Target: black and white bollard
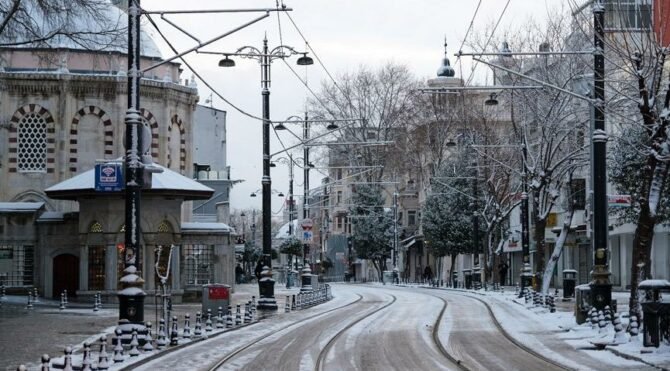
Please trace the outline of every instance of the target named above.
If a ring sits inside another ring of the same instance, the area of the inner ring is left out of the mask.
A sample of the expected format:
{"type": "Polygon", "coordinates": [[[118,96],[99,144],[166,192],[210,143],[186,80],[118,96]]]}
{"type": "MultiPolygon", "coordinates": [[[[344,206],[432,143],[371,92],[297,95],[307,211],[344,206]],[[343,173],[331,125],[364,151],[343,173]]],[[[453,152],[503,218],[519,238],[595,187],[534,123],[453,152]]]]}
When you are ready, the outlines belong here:
{"type": "Polygon", "coordinates": [[[218,329],[222,329],[224,326],[223,312],[223,308],[220,306],[219,305],[218,309],[216,321],[216,328],[218,329]]]}
{"type": "Polygon", "coordinates": [[[197,337],[201,337],[202,335],[202,331],[201,312],[199,311],[197,312],[196,313],[196,319],[194,332],[194,336],[197,337]]]}
{"type": "Polygon", "coordinates": [[[69,302],[68,301],[68,293],[66,288],[63,292],[64,292],[64,296],[65,306],[66,308],[69,302]]]}
{"type": "Polygon", "coordinates": [[[628,339],[626,334],[621,323],[621,321],[618,313],[614,313],[613,324],[615,333],[613,341],[614,344],[624,344],[628,342],[628,339]]]}
{"type": "Polygon", "coordinates": [[[161,318],[159,322],[159,328],[157,336],[156,347],[160,350],[164,348],[167,344],[166,334],[165,327],[165,319],[161,318]]]}
{"type": "Polygon", "coordinates": [[[295,294],[291,296],[291,311],[297,310],[296,309],[296,296],[295,294]]]}
{"type": "Polygon", "coordinates": [[[608,324],[613,323],[612,320],[612,312],[609,306],[605,306],[604,311],[604,316],[605,320],[608,324]]]}
{"type": "Polygon", "coordinates": [[[115,331],[115,341],[114,354],[113,359],[114,363],[119,363],[124,361],[124,351],[122,343],[122,332],[118,327],[115,331]]]}
{"type": "Polygon", "coordinates": [[[252,295],[251,304],[251,314],[252,320],[255,320],[257,310],[257,306],[256,297],[252,295]]]}
{"type": "Polygon", "coordinates": [[[32,292],[29,291],[28,294],[27,300],[27,304],[26,309],[31,310],[29,309],[33,309],[32,296],[32,292]]]}
{"type": "Polygon", "coordinates": [[[179,343],[178,336],[179,338],[178,330],[178,326],[177,317],[173,315],[172,322],[172,328],[170,334],[170,346],[177,346],[179,343]]]}
{"type": "MultiPolygon", "coordinates": [[[[41,358],[41,366],[40,371],[49,371],[50,369],[50,357],[47,355],[49,354],[43,354],[41,358]]],[[[100,370],[104,370],[99,368],[98,368],[100,370]]]]}
{"type": "Polygon", "coordinates": [[[137,329],[133,327],[132,331],[129,354],[131,357],[135,357],[140,355],[140,353],[138,349],[139,344],[138,337],[137,329]]]}
{"type": "Polygon", "coordinates": [[[592,307],[589,312],[589,319],[591,326],[592,329],[596,329],[598,326],[598,313],[595,307],[592,307]]]}
{"type": "Polygon", "coordinates": [[[235,325],[236,327],[241,325],[242,324],[241,309],[241,305],[239,304],[237,304],[235,318],[235,325]]]}
{"type": "Polygon", "coordinates": [[[607,322],[605,319],[604,313],[602,310],[598,312],[598,321],[599,333],[606,331],[607,323],[607,322]]]}
{"type": "Polygon", "coordinates": [[[109,358],[108,354],[106,350],[107,343],[107,339],[106,335],[103,334],[100,338],[100,348],[99,350],[97,366],[98,370],[107,370],[109,367],[109,358]]]}
{"type": "Polygon", "coordinates": [[[63,371],[73,371],[72,362],[72,348],[68,346],[67,346],[64,351],[65,356],[64,357],[64,364],[63,371]]]}
{"type": "Polygon", "coordinates": [[[230,304],[228,307],[228,312],[226,316],[226,328],[232,328],[233,326],[233,320],[232,307],[230,304]]]}
{"type": "Polygon", "coordinates": [[[154,348],[152,344],[153,343],[152,332],[152,326],[151,322],[147,322],[146,325],[147,332],[144,345],[143,344],[142,350],[146,352],[149,352],[154,350],[154,348]]]}
{"type": "Polygon", "coordinates": [[[628,331],[630,336],[630,340],[636,339],[639,333],[639,326],[637,316],[633,315],[630,318],[629,322],[628,331]]]}
{"type": "Polygon", "coordinates": [[[61,293],[61,299],[59,307],[60,310],[64,310],[66,308],[65,303],[65,294],[63,293],[61,293]]]}
{"type": "Polygon", "coordinates": [[[182,335],[182,337],[186,339],[190,339],[191,338],[190,321],[190,315],[191,314],[187,313],[185,315],[184,325],[182,335]]]}
{"type": "Polygon", "coordinates": [[[290,300],[290,296],[286,296],[285,309],[285,313],[289,313],[291,310],[290,300]]]}
{"type": "Polygon", "coordinates": [[[207,316],[205,330],[207,332],[211,332],[213,329],[212,325],[212,321],[211,316],[212,316],[211,311],[211,309],[207,309],[207,316]]]}
{"type": "Polygon", "coordinates": [[[549,301],[548,305],[550,313],[554,313],[556,312],[555,301],[555,297],[552,295],[548,295],[547,298],[549,301]]]}
{"type": "Polygon", "coordinates": [[[91,359],[90,348],[91,344],[88,342],[84,342],[83,347],[83,353],[81,371],[91,371],[91,365],[92,361],[91,359]]]}
{"type": "Polygon", "coordinates": [[[38,291],[37,287],[34,287],[33,294],[33,299],[34,303],[35,303],[39,302],[38,295],[38,291]]]}
{"type": "Polygon", "coordinates": [[[250,302],[246,302],[248,303],[245,303],[244,312],[243,322],[244,324],[248,324],[250,321],[250,312],[249,305],[250,307],[250,302]]]}

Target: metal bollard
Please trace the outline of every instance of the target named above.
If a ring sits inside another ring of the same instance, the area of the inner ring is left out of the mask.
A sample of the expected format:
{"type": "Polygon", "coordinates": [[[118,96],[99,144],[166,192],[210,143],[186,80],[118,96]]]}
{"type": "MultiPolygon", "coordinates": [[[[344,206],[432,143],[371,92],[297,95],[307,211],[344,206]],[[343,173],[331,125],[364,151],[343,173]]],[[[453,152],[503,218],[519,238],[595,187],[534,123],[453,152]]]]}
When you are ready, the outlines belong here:
{"type": "Polygon", "coordinates": [[[223,328],[224,326],[223,321],[223,308],[220,306],[219,305],[216,321],[216,328],[219,329],[223,328]]]}
{"type": "MultiPolygon", "coordinates": [[[[97,366],[98,370],[107,370],[109,367],[109,358],[106,349],[107,344],[107,339],[106,335],[103,334],[100,338],[100,347],[98,357],[98,362],[97,366]]],[[[44,355],[43,358],[44,360],[44,355]]]]}
{"type": "Polygon", "coordinates": [[[166,334],[165,327],[165,319],[161,318],[159,322],[159,327],[156,344],[157,349],[163,349],[167,344],[166,334]]]}
{"type": "Polygon", "coordinates": [[[191,314],[187,313],[185,315],[184,325],[182,333],[182,337],[187,339],[191,338],[190,325],[190,315],[191,314]]]}
{"type": "Polygon", "coordinates": [[[118,327],[115,331],[115,337],[116,343],[114,349],[114,353],[113,360],[115,363],[119,363],[124,361],[124,351],[122,343],[122,332],[118,327]]]}
{"type": "Polygon", "coordinates": [[[146,341],[142,348],[142,350],[146,352],[153,351],[154,349],[152,343],[153,342],[152,335],[152,326],[151,322],[146,322],[147,333],[146,337],[146,341]]]}

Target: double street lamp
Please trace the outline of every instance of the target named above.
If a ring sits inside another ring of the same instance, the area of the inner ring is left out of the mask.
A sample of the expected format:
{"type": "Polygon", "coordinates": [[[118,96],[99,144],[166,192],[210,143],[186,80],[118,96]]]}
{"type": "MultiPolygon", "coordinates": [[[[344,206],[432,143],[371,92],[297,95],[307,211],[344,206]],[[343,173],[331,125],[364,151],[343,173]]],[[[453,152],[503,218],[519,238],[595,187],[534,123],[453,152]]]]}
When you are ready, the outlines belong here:
{"type": "Polygon", "coordinates": [[[271,270],[272,266],[271,225],[271,188],[270,165],[270,93],[271,75],[270,70],[271,62],[275,59],[284,59],[294,55],[301,54],[297,61],[297,65],[313,65],[313,60],[304,52],[299,52],[292,47],[284,45],[280,45],[270,50],[268,46],[268,39],[264,36],[262,50],[251,46],[243,46],[233,53],[222,53],[225,58],[219,61],[219,67],[232,67],[236,64],[229,56],[238,56],[258,60],[261,66],[262,110],[263,127],[262,132],[263,147],[262,151],[263,175],[261,180],[262,186],[262,225],[263,230],[262,249],[264,260],[264,264],[268,269],[264,269],[263,276],[259,281],[259,294],[258,308],[274,310],[278,309],[274,294],[274,282],[271,270]]]}

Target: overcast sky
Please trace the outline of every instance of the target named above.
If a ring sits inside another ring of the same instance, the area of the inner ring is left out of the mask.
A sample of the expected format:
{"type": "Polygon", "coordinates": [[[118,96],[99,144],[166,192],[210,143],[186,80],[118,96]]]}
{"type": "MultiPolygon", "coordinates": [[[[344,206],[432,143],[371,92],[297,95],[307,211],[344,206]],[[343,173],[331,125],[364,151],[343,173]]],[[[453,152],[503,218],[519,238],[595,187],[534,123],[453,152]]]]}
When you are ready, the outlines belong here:
{"type": "MultiPolygon", "coordinates": [[[[424,80],[434,77],[443,57],[443,43],[446,35],[450,59],[459,77],[462,70],[453,55],[460,46],[480,0],[286,0],[285,5],[292,9],[290,15],[328,71],[335,76],[345,72],[354,72],[362,65],[374,67],[390,62],[408,65],[416,77],[424,80]]],[[[261,188],[262,164],[262,138],[260,122],[242,114],[214,95],[212,105],[228,112],[228,137],[227,158],[232,170],[232,178],[245,180],[233,188],[231,195],[231,209],[261,208],[261,197],[250,198],[249,194],[261,188]]],[[[218,68],[218,56],[193,54],[186,57],[196,71],[228,100],[253,116],[261,117],[261,88],[259,64],[254,60],[237,58],[235,68],[218,68]]],[[[282,43],[305,51],[305,43],[287,15],[272,12],[269,17],[220,40],[203,49],[231,53],[246,44],[261,49],[263,37],[267,34],[270,49],[282,43]]],[[[305,102],[310,93],[281,60],[272,63],[271,120],[283,120],[292,115],[304,115],[305,102]]],[[[165,15],[169,19],[202,41],[212,39],[265,13],[237,13],[239,14],[165,15]]],[[[141,0],[142,8],[153,10],[275,8],[275,0],[200,0],[187,2],[172,0],[141,0]]],[[[539,21],[546,19],[562,0],[510,0],[496,34],[532,17],[539,21]]],[[[497,21],[508,2],[504,0],[482,0],[469,37],[497,21]]],[[[314,91],[318,90],[321,81],[327,78],[324,68],[317,63],[309,67],[295,66],[297,56],[287,60],[314,91]]],[[[154,15],[161,29],[180,52],[193,47],[196,43],[154,15]]],[[[288,189],[288,169],[284,164],[272,169],[272,187],[286,193],[288,189]]],[[[484,84],[492,75],[483,65],[476,68],[477,83],[484,84]]],[[[294,193],[302,194],[302,170],[295,168],[294,193]]],[[[202,105],[212,92],[197,79],[202,105]]],[[[153,36],[166,58],[173,55],[157,34],[153,36]]],[[[310,186],[317,186],[323,175],[311,170],[310,186]]],[[[463,59],[462,69],[465,79],[471,73],[469,60],[463,59]]],[[[282,200],[273,195],[273,211],[281,210],[282,200]]],[[[271,153],[279,150],[281,145],[275,139],[271,144],[271,153]]],[[[282,134],[286,144],[295,143],[288,134],[282,134]]],[[[294,125],[295,132],[301,135],[300,126],[294,125]]],[[[191,72],[185,71],[183,78],[190,78],[191,72]]],[[[488,50],[493,51],[496,46],[491,45],[488,50]]]]}

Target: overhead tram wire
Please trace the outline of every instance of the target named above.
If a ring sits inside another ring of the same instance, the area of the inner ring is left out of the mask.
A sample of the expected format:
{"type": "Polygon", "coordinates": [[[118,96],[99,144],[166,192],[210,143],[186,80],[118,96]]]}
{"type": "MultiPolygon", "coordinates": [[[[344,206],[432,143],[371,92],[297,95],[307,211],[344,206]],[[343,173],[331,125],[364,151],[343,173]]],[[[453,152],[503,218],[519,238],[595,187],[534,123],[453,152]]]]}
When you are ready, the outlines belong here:
{"type": "MultiPolygon", "coordinates": [[[[507,0],[507,2],[492,31],[487,41],[484,45],[484,51],[490,42],[494,35],[509,5],[511,0],[507,0]]],[[[474,77],[474,72],[478,64],[476,61],[472,68],[469,76],[465,84],[463,85],[468,86],[469,86],[472,81],[474,77]]]]}
{"type": "MultiPolygon", "coordinates": [[[[340,92],[347,101],[349,105],[354,111],[356,114],[357,109],[351,100],[337,82],[333,76],[322,61],[318,54],[312,47],[302,32],[293,19],[290,14],[286,14],[298,33],[304,41],[309,50],[311,51],[317,61],[333,84],[340,92]]],[[[343,108],[338,106],[338,108],[345,117],[347,112],[343,108]]],[[[374,107],[381,116],[380,110],[376,105],[374,107]]],[[[361,116],[360,111],[356,115],[361,116]]]]}
{"type": "MultiPolygon", "coordinates": [[[[186,60],[183,56],[178,57],[198,79],[223,101],[241,114],[253,119],[263,122],[263,119],[245,111],[234,104],[227,99],[221,94],[194,69],[186,60]]],[[[163,33],[151,16],[151,14],[145,14],[147,18],[152,25],[156,30],[161,37],[171,49],[173,53],[178,54],[178,52],[176,49],[163,33]]]]}
{"type": "MultiPolygon", "coordinates": [[[[473,27],[474,21],[477,15],[482,2],[482,0],[479,0],[478,4],[476,8],[465,35],[464,35],[463,39],[459,48],[459,52],[463,47],[469,34],[473,27]]],[[[455,63],[460,62],[460,54],[455,62],[455,63]]],[[[462,65],[461,67],[461,77],[462,75],[462,65]]]]}

